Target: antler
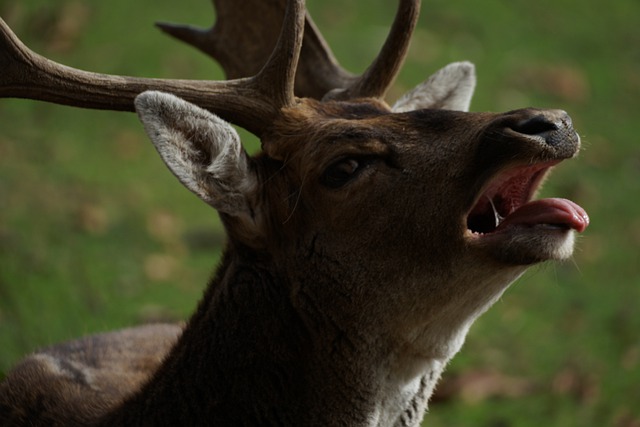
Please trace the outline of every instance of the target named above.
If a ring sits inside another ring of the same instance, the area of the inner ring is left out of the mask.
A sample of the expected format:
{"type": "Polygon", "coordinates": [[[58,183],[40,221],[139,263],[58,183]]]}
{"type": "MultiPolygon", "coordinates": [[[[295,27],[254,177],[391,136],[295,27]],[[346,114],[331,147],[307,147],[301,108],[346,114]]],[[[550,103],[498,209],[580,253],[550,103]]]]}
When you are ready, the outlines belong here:
{"type": "Polygon", "coordinates": [[[33,52],[22,43],[1,18],[0,21],[0,97],[12,97],[32,99],[79,107],[125,111],[134,111],[134,98],[140,93],[147,90],[160,90],[172,93],[211,111],[259,136],[278,114],[281,108],[294,103],[294,79],[303,39],[305,11],[304,0],[288,0],[283,24],[276,46],[266,64],[255,76],[226,81],[200,81],[140,78],[93,73],[71,68],[47,59],[33,52]]]}
{"type": "MultiPolygon", "coordinates": [[[[301,97],[344,99],[363,97],[383,97],[399,71],[407,51],[410,39],[419,15],[420,0],[400,0],[398,11],[388,37],[379,55],[361,76],[354,76],[339,65],[330,49],[308,14],[306,15],[305,32],[300,63],[296,77],[295,93],[301,97]]],[[[159,23],[159,27],[165,32],[180,40],[197,48],[213,58],[221,64],[228,78],[236,78],[251,75],[263,64],[276,39],[276,32],[280,25],[282,4],[284,0],[229,2],[222,0],[212,0],[217,13],[217,22],[209,29],[201,29],[186,25],[159,23]],[[249,29],[246,22],[255,23],[249,29]]]]}
{"type": "Polygon", "coordinates": [[[401,0],[391,31],[379,55],[361,76],[353,76],[340,67],[326,43],[305,10],[304,0],[288,0],[285,17],[281,19],[284,0],[261,0],[227,3],[223,0],[213,0],[219,15],[218,23],[210,30],[198,30],[188,27],[161,25],[164,30],[208,53],[221,62],[232,81],[203,81],[141,78],[94,73],[71,68],[47,59],[33,52],[22,43],[0,18],[0,97],[26,98],[86,108],[134,111],[133,99],[140,93],[147,90],[158,90],[170,92],[217,114],[223,118],[260,136],[278,114],[281,108],[294,103],[294,85],[298,95],[322,99],[347,99],[361,97],[383,97],[399,70],[407,51],[411,34],[417,21],[420,0],[401,0]],[[275,41],[277,28],[281,28],[277,42],[275,41]],[[246,26],[247,19],[256,25],[246,26]],[[270,58],[266,59],[267,52],[272,52],[270,58]]]}

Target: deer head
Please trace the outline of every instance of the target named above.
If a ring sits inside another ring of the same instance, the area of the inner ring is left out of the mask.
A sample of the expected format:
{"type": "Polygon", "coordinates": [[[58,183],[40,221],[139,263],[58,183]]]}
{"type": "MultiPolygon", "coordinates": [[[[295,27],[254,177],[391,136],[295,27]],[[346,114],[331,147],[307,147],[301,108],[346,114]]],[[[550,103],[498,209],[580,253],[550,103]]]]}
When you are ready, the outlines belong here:
{"type": "MultiPolygon", "coordinates": [[[[57,65],[27,50],[2,22],[4,42],[0,65],[7,69],[0,95],[26,97],[93,108],[136,109],[151,140],[168,167],[187,188],[218,211],[230,237],[225,258],[197,313],[152,379],[110,411],[108,422],[116,423],[145,415],[163,420],[203,422],[250,423],[278,420],[290,425],[418,425],[428,399],[447,361],[459,350],[470,326],[528,266],[542,261],[567,259],[572,253],[575,233],[585,230],[589,219],[582,208],[566,199],[532,199],[550,168],[577,154],[580,142],[565,111],[524,109],[499,114],[467,112],[475,83],[474,66],[465,62],[449,64],[390,107],[382,99],[400,67],[418,12],[418,0],[402,0],[388,39],[370,69],[356,77],[339,67],[299,0],[289,0],[282,19],[279,4],[265,12],[259,1],[249,9],[283,24],[277,44],[268,24],[256,40],[238,39],[248,53],[244,64],[223,41],[228,24],[203,31],[181,26],[162,25],[164,30],[218,58],[233,79],[220,83],[126,78],[87,73],[57,65]],[[261,137],[262,153],[249,157],[231,123],[242,126],[261,137]],[[201,403],[191,408],[175,389],[208,390],[193,397],[201,403]],[[264,42],[277,45],[267,59],[267,48],[252,49],[264,42]]],[[[244,8],[218,1],[219,19],[239,26],[244,8]]]]}

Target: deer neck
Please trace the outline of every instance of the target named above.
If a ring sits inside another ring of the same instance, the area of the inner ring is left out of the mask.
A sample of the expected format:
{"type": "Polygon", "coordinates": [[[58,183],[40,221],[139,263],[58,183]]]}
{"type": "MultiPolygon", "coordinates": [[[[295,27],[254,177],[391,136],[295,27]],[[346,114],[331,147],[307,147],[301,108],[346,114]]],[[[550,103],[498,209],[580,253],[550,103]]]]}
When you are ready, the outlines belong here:
{"type": "MultiPolygon", "coordinates": [[[[268,258],[261,259],[251,252],[227,251],[215,279],[210,284],[196,313],[190,320],[182,336],[161,367],[141,391],[129,399],[105,421],[105,425],[126,425],[137,420],[152,424],[156,422],[171,425],[197,425],[203,422],[215,425],[260,425],[276,422],[281,425],[340,425],[363,426],[419,425],[429,398],[451,354],[441,357],[401,351],[398,343],[380,343],[381,339],[320,311],[311,295],[305,295],[305,289],[336,285],[335,279],[312,270],[290,283],[282,278],[297,276],[281,273],[268,258]]],[[[466,328],[458,338],[458,349],[466,333],[466,328]]]]}

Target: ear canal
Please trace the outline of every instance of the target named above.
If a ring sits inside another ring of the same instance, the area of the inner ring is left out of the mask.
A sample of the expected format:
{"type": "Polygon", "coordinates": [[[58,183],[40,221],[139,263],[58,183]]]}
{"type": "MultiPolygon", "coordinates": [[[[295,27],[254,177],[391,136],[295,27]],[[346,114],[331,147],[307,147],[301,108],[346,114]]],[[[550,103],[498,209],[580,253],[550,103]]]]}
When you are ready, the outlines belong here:
{"type": "Polygon", "coordinates": [[[475,68],[471,62],[456,62],[448,65],[438,71],[422,83],[401,97],[391,109],[395,112],[404,112],[426,108],[468,111],[476,83],[475,68]]]}
{"type": "Polygon", "coordinates": [[[256,187],[256,181],[254,173],[250,167],[248,156],[244,150],[237,133],[231,125],[213,114],[203,109],[167,93],[148,91],[138,96],[135,101],[136,109],[147,133],[163,160],[180,182],[204,201],[219,211],[232,216],[253,218],[251,200],[256,187]]]}

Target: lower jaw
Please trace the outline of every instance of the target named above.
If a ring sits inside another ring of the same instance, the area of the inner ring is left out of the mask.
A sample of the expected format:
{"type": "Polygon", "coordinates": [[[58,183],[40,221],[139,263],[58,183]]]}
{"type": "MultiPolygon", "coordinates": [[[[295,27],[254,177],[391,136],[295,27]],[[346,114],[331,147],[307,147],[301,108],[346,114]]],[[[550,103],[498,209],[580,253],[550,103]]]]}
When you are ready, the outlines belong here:
{"type": "Polygon", "coordinates": [[[527,266],[546,261],[562,261],[572,256],[575,239],[575,232],[568,228],[551,224],[540,224],[533,226],[520,227],[516,226],[495,232],[480,235],[473,233],[470,238],[472,244],[503,264],[527,266]]]}

